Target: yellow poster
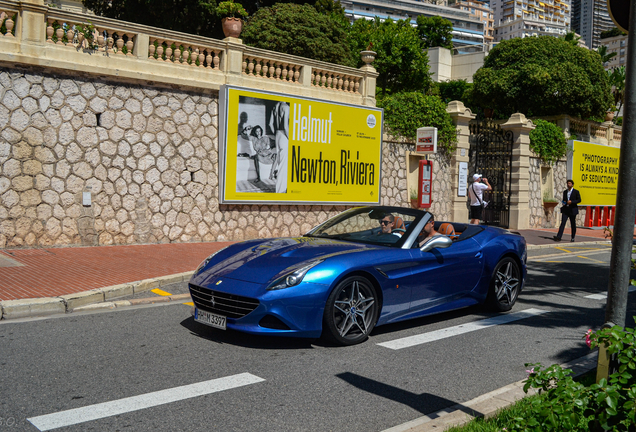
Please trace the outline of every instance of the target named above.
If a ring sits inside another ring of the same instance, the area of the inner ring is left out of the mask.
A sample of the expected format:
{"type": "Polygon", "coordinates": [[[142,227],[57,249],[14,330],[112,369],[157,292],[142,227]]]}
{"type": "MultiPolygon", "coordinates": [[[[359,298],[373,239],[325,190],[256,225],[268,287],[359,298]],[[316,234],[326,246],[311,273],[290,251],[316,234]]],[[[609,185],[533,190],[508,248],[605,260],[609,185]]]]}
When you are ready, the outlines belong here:
{"type": "Polygon", "coordinates": [[[379,204],[380,196],[383,110],[376,108],[350,105],[229,86],[223,86],[220,93],[220,154],[221,179],[220,202],[225,203],[373,204],[379,204]]]}
{"type": "Polygon", "coordinates": [[[614,206],[616,202],[616,193],[618,181],[620,148],[579,141],[573,141],[573,151],[569,159],[568,170],[569,176],[575,183],[575,188],[579,190],[582,199],[581,206],[614,206]]]}

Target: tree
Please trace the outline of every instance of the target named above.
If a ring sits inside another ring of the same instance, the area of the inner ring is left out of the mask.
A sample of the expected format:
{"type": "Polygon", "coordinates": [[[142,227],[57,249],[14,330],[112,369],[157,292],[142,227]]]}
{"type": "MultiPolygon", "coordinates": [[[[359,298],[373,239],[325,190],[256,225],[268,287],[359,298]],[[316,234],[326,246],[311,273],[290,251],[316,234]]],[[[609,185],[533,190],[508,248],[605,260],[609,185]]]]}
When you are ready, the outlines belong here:
{"type": "Polygon", "coordinates": [[[347,40],[346,25],[330,15],[319,13],[313,6],[288,3],[280,3],[266,8],[260,9],[247,20],[241,37],[246,44],[259,48],[310,58],[317,60],[349,66],[355,66],[347,40]]]}
{"type": "Polygon", "coordinates": [[[598,53],[573,45],[565,40],[548,36],[526,38],[515,38],[503,41],[493,48],[485,59],[484,64],[474,75],[473,95],[475,102],[483,107],[496,109],[500,115],[507,116],[520,111],[527,116],[544,116],[565,114],[586,119],[592,118],[603,119],[607,110],[612,104],[612,100],[608,78],[601,63],[598,53]]]}
{"type": "Polygon", "coordinates": [[[432,83],[429,73],[428,56],[422,51],[418,31],[411,26],[409,21],[405,20],[396,21],[389,19],[382,21],[376,17],[374,21],[360,20],[355,21],[351,27],[349,36],[352,55],[357,58],[358,66],[362,64],[358,53],[370,47],[377,55],[373,65],[379,74],[377,81],[377,92],[379,97],[403,91],[427,91],[432,83]]]}
{"type": "Polygon", "coordinates": [[[472,88],[472,83],[468,83],[465,79],[459,79],[457,80],[450,80],[442,82],[436,83],[438,89],[439,95],[443,102],[447,104],[454,100],[459,100],[465,103],[465,99],[467,98],[467,92],[471,92],[472,88]]]}
{"type": "Polygon", "coordinates": [[[564,37],[563,39],[567,42],[577,47],[581,38],[581,37],[575,34],[577,33],[573,32],[568,32],[564,37]]]}
{"type": "Polygon", "coordinates": [[[614,101],[614,107],[613,107],[616,111],[616,117],[621,109],[624,102],[625,84],[626,74],[624,65],[607,71],[608,76],[612,94],[614,101]]]}
{"type": "Polygon", "coordinates": [[[216,14],[217,0],[82,0],[82,4],[97,15],[166,29],[220,39],[224,37],[221,28],[220,18],[216,14]]]}
{"type": "Polygon", "coordinates": [[[604,45],[600,45],[596,50],[600,57],[601,57],[601,61],[603,65],[604,65],[609,62],[612,58],[616,56],[617,54],[616,52],[610,53],[607,52],[608,47],[604,45]]]}
{"type": "Polygon", "coordinates": [[[441,47],[453,50],[452,33],[453,27],[452,22],[439,16],[427,17],[420,15],[417,18],[417,28],[422,44],[423,48],[441,47]]]}
{"type": "Polygon", "coordinates": [[[446,110],[446,106],[438,96],[426,95],[419,92],[403,92],[386,97],[378,102],[378,106],[384,108],[384,124],[388,132],[395,136],[400,136],[414,140],[417,128],[425,126],[438,127],[438,147],[448,155],[455,149],[457,138],[456,128],[450,116],[446,110]]]}

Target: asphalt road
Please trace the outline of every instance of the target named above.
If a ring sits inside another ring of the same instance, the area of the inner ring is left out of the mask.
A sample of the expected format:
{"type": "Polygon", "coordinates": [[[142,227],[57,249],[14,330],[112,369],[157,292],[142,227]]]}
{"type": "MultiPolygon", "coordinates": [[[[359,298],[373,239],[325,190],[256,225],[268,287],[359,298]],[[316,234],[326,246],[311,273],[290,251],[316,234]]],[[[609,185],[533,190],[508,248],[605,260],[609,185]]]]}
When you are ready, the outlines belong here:
{"type": "MultiPolygon", "coordinates": [[[[502,325],[496,325],[461,334],[466,325],[497,316],[474,308],[377,328],[367,342],[353,347],[332,347],[319,340],[263,338],[209,328],[192,321],[189,306],[172,303],[102,312],[71,314],[55,318],[2,322],[0,330],[0,430],[39,430],[28,421],[69,421],[77,416],[105,412],[105,417],[57,429],[65,431],[274,431],[380,431],[475,397],[526,377],[524,363],[564,363],[589,353],[582,337],[588,328],[598,329],[604,320],[605,300],[585,297],[606,292],[610,251],[596,248],[530,257],[527,286],[512,312],[534,309],[544,313],[502,325]],[[377,344],[402,338],[461,326],[458,334],[396,351],[377,344]],[[210,380],[236,381],[247,376],[251,383],[185,399],[165,402],[191,390],[191,385],[210,380]],[[135,396],[144,396],[120,402],[120,415],[101,404],[135,396]],[[84,411],[39,417],[85,407],[84,411]]],[[[629,293],[628,318],[636,314],[636,292],[629,293]]]]}

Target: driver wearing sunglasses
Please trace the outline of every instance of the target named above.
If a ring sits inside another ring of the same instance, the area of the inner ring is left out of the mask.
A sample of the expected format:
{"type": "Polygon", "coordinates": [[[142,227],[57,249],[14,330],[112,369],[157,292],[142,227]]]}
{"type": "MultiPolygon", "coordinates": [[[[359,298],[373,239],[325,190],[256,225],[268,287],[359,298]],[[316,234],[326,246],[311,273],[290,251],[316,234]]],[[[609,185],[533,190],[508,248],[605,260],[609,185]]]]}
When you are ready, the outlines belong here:
{"type": "Polygon", "coordinates": [[[395,219],[394,215],[390,214],[386,214],[379,222],[380,222],[381,229],[378,233],[379,235],[384,234],[392,234],[401,237],[403,232],[393,232],[394,227],[395,219]]]}

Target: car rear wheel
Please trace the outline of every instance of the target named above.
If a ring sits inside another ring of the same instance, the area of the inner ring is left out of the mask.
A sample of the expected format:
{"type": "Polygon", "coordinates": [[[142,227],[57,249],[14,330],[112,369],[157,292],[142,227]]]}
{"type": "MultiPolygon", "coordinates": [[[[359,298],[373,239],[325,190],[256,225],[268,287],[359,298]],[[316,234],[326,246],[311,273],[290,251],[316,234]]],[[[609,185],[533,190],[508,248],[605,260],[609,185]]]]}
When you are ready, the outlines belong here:
{"type": "Polygon", "coordinates": [[[490,288],[487,301],[490,307],[496,311],[502,312],[510,310],[514,305],[517,299],[521,285],[521,274],[519,266],[515,260],[509,257],[506,257],[499,261],[494,271],[491,279],[490,288]]]}
{"type": "Polygon", "coordinates": [[[352,345],[365,341],[376,324],[379,305],[375,289],[369,280],[360,276],[353,276],[345,279],[337,285],[330,295],[327,301],[324,314],[323,332],[326,337],[341,345],[352,345]]]}

